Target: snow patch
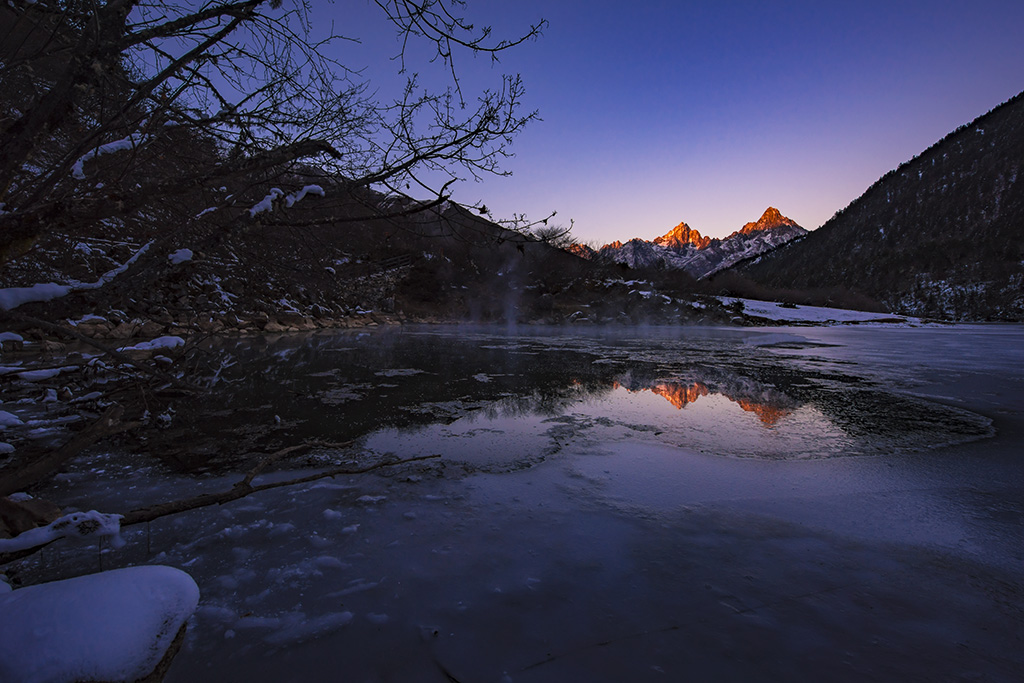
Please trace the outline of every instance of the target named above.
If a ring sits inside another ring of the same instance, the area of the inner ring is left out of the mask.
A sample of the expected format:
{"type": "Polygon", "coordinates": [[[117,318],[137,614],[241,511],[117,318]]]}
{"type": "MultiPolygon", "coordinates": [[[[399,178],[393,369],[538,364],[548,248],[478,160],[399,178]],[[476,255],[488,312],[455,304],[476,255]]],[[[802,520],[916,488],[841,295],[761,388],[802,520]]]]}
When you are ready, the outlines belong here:
{"type": "Polygon", "coordinates": [[[178,250],[177,250],[168,255],[168,259],[172,265],[177,265],[192,260],[194,253],[189,249],[183,248],[178,250]]]}
{"type": "Polygon", "coordinates": [[[903,323],[908,321],[905,317],[892,314],[812,306],[785,307],[780,303],[728,297],[718,297],[724,306],[730,306],[741,301],[744,314],[781,322],[824,323],[859,323],[879,321],[903,323]]]}
{"type": "Polygon", "coordinates": [[[178,336],[162,336],[148,342],[144,342],[128,347],[122,349],[122,351],[129,351],[133,350],[140,351],[146,351],[162,349],[172,349],[185,345],[184,339],[178,336]]]}
{"type": "Polygon", "coordinates": [[[9,412],[0,410],[0,430],[14,426],[19,426],[23,424],[23,421],[15,415],[9,412]]]}

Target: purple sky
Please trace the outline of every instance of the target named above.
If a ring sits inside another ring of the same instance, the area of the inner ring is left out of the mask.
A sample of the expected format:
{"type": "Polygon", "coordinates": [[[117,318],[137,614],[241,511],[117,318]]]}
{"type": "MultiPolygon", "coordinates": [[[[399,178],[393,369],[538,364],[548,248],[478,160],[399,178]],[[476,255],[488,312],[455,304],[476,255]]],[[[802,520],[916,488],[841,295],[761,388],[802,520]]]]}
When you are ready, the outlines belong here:
{"type": "MultiPolygon", "coordinates": [[[[682,220],[703,234],[721,238],[758,217],[769,204],[807,228],[815,228],[863,192],[876,179],[948,133],[1024,89],[1024,4],[1021,0],[802,2],[682,2],[579,0],[470,0],[467,14],[501,35],[516,34],[541,16],[551,22],[541,38],[506,54],[495,68],[485,59],[462,58],[460,69],[469,87],[499,79],[502,72],[521,73],[527,86],[527,107],[539,109],[543,121],[533,124],[515,143],[516,157],[506,164],[513,177],[463,183],[454,193],[458,202],[484,202],[499,217],[525,212],[537,218],[557,209],[556,222],[576,221],[574,232],[580,240],[597,242],[662,235],[682,220]]],[[[365,60],[394,53],[394,42],[361,28],[365,60]]],[[[338,15],[337,30],[343,30],[341,5],[317,5],[317,10],[338,15]]],[[[375,7],[355,10],[372,16],[375,7]]]]}

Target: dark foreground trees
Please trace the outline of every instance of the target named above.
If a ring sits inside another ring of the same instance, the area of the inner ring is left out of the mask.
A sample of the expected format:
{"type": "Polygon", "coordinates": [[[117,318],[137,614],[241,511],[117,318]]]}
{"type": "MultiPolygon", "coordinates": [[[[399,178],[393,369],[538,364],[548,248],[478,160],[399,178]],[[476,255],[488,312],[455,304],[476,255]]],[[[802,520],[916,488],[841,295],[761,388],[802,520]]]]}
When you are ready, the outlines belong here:
{"type": "MultiPolygon", "coordinates": [[[[259,213],[255,202],[242,203],[229,197],[285,172],[314,169],[351,189],[370,187],[396,192],[430,193],[440,202],[456,178],[501,172],[500,164],[516,134],[536,115],[522,110],[523,83],[516,76],[503,76],[498,86],[473,96],[461,89],[453,59],[459,51],[493,56],[540,34],[544,21],[511,39],[494,39],[489,27],[475,27],[463,18],[466,7],[458,0],[377,0],[376,5],[400,37],[399,65],[411,43],[425,44],[450,71],[450,82],[440,90],[424,87],[411,75],[400,98],[382,101],[358,73],[331,57],[330,45],[351,36],[316,34],[312,4],[301,0],[229,0],[198,2],[111,0],[15,0],[0,9],[0,264],[25,253],[48,231],[68,233],[118,216],[143,215],[197,194],[222,210],[217,219],[247,220],[259,213]]],[[[266,195],[267,206],[297,200],[282,193],[266,195]]],[[[201,214],[187,221],[210,220],[201,214]]]]}

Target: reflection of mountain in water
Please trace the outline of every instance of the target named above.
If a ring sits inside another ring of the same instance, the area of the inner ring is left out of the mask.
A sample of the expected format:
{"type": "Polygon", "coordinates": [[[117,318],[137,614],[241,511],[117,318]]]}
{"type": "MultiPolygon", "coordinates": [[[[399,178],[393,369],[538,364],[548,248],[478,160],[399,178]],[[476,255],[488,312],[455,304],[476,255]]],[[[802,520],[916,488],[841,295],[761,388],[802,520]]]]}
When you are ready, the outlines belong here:
{"type": "Polygon", "coordinates": [[[735,403],[744,411],[754,413],[767,428],[772,428],[797,408],[798,403],[775,389],[761,385],[747,378],[738,376],[687,381],[647,381],[627,375],[615,383],[616,387],[621,386],[631,393],[649,391],[662,397],[678,409],[682,409],[702,397],[713,394],[722,396],[735,403]]]}
{"type": "Polygon", "coordinates": [[[766,427],[772,428],[783,418],[790,414],[792,410],[768,404],[754,402],[741,399],[735,399],[736,403],[745,411],[755,413],[766,427]]]}
{"type": "Polygon", "coordinates": [[[675,383],[671,384],[659,384],[649,387],[648,390],[663,397],[678,409],[682,409],[687,405],[694,402],[700,397],[708,395],[709,391],[705,384],[698,383],[688,386],[682,384],[675,383]]]}

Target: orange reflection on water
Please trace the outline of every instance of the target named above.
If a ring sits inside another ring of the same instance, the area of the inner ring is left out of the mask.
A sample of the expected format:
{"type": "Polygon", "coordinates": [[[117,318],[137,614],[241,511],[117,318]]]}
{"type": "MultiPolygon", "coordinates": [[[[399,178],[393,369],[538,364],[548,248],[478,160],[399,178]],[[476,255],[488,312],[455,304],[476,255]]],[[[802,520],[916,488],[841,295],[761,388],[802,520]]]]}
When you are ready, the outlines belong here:
{"type": "Polygon", "coordinates": [[[649,390],[654,393],[661,396],[667,400],[678,409],[681,409],[690,403],[695,402],[698,398],[709,395],[709,390],[705,385],[696,382],[689,386],[680,384],[660,384],[650,387],[649,390]]]}
{"type": "Polygon", "coordinates": [[[700,382],[694,382],[690,384],[674,383],[660,383],[638,389],[632,389],[615,382],[613,387],[617,388],[621,386],[631,393],[649,391],[662,397],[678,409],[682,409],[702,397],[712,394],[720,395],[735,403],[744,411],[754,413],[766,428],[771,428],[775,426],[784,418],[792,413],[792,409],[768,402],[760,401],[745,397],[737,397],[723,391],[713,391],[706,385],[700,382]]]}

